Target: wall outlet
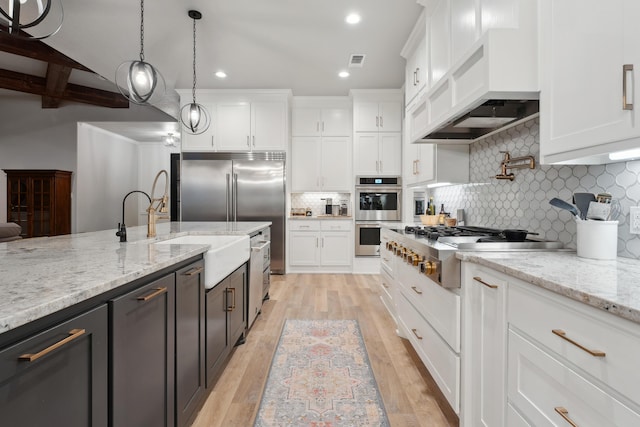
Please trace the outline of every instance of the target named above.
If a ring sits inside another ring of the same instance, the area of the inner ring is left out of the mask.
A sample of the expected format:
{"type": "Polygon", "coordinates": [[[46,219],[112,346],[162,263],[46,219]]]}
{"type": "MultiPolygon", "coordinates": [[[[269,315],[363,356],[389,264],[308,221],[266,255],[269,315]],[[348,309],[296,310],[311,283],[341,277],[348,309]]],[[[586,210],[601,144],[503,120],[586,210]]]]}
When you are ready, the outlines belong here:
{"type": "Polygon", "coordinates": [[[640,234],[640,206],[634,206],[630,207],[630,233],[633,234],[640,234]]]}

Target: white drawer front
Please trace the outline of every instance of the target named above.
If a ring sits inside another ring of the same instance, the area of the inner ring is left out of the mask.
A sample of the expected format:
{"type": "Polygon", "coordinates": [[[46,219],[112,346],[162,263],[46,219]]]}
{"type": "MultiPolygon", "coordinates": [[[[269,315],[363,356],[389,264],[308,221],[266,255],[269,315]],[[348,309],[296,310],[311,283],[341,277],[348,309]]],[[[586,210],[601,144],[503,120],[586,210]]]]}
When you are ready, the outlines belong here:
{"type": "Polygon", "coordinates": [[[438,385],[441,391],[455,412],[459,414],[460,382],[460,357],[455,353],[449,347],[429,324],[416,310],[405,297],[399,294],[397,298],[398,310],[398,319],[414,348],[438,385]]]}
{"type": "Polygon", "coordinates": [[[640,404],[640,371],[636,366],[640,360],[640,326],[564,297],[526,285],[515,285],[511,283],[508,294],[508,322],[599,380],[620,392],[635,402],[640,404]],[[606,355],[602,357],[592,355],[585,350],[602,352],[606,355]],[[566,338],[573,340],[575,345],[553,332],[559,333],[564,332],[566,338]],[[586,348],[581,349],[578,344],[586,348]]]}
{"type": "Polygon", "coordinates": [[[320,226],[321,230],[326,231],[351,231],[353,227],[351,221],[347,220],[320,220],[320,226]]]}
{"type": "Polygon", "coordinates": [[[531,427],[531,425],[527,423],[511,404],[508,404],[506,414],[506,427],[531,427]]]}
{"type": "Polygon", "coordinates": [[[438,285],[420,272],[417,268],[405,263],[401,265],[402,272],[402,291],[423,316],[456,353],[460,353],[460,347],[461,315],[460,296],[438,285]]]}
{"type": "Polygon", "coordinates": [[[545,352],[515,331],[510,329],[508,351],[508,396],[511,403],[518,408],[531,423],[537,427],[570,425],[559,412],[566,410],[565,416],[580,427],[633,426],[640,426],[640,414],[635,412],[577,373],[545,352]]]}
{"type": "Polygon", "coordinates": [[[288,224],[290,231],[320,231],[320,220],[290,220],[288,224]]]}

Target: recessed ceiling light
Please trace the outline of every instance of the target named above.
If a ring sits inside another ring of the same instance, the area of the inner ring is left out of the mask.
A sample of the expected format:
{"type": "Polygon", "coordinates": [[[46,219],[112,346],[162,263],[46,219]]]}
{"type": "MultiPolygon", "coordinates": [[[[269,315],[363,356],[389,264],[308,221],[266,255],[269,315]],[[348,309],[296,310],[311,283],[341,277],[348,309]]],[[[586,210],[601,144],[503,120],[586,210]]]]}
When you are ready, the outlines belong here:
{"type": "Polygon", "coordinates": [[[342,78],[346,78],[350,76],[350,73],[346,71],[342,71],[337,75],[342,78]]]}
{"type": "Polygon", "coordinates": [[[227,74],[223,71],[217,71],[215,74],[216,77],[221,78],[226,78],[227,76],[227,74]]]}
{"type": "Polygon", "coordinates": [[[346,19],[345,19],[347,23],[352,24],[356,24],[360,22],[361,20],[361,16],[355,13],[352,13],[347,16],[346,19]]]}

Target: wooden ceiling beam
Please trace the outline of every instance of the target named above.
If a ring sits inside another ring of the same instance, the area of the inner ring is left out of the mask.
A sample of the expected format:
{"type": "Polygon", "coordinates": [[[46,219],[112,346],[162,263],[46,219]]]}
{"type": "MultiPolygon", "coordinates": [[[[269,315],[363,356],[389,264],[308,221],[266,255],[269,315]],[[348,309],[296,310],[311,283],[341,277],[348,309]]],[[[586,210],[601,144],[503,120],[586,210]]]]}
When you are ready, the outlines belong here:
{"type": "Polygon", "coordinates": [[[61,99],[69,82],[69,78],[72,68],[52,63],[49,63],[47,70],[45,88],[46,93],[42,98],[42,108],[58,108],[60,105],[61,99]]]}
{"type": "Polygon", "coordinates": [[[0,69],[0,88],[43,96],[48,96],[63,100],[111,108],[129,108],[129,103],[127,99],[119,93],[111,92],[79,85],[71,84],[67,84],[63,92],[53,94],[47,92],[47,80],[42,77],[30,75],[13,71],[0,69]]]}
{"type": "Polygon", "coordinates": [[[51,63],[89,72],[93,71],[42,42],[38,40],[30,40],[22,39],[12,36],[0,29],[0,50],[5,52],[46,62],[51,63]]]}

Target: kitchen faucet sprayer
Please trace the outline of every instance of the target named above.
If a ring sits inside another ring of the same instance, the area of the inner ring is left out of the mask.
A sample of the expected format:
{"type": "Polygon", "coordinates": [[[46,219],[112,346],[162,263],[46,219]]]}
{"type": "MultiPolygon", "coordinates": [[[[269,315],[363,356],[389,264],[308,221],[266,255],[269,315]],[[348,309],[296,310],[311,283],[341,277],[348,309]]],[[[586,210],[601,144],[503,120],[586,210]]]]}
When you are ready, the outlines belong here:
{"type": "Polygon", "coordinates": [[[169,216],[158,216],[156,212],[163,213],[168,213],[168,199],[169,177],[167,171],[163,169],[164,170],[159,171],[154,180],[150,200],[150,204],[147,210],[148,216],[148,230],[147,237],[156,237],[156,223],[157,219],[165,219],[169,216]],[[159,198],[154,198],[155,194],[155,191],[158,179],[163,173],[165,177],[165,187],[163,195],[159,198]]]}

